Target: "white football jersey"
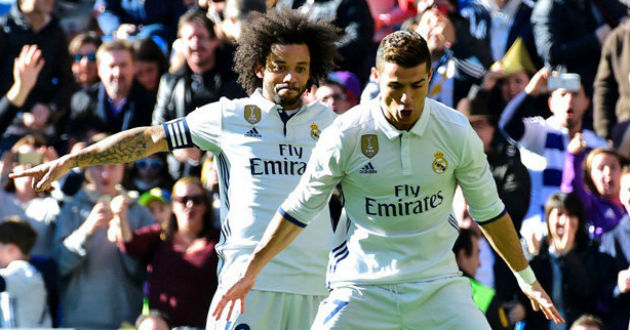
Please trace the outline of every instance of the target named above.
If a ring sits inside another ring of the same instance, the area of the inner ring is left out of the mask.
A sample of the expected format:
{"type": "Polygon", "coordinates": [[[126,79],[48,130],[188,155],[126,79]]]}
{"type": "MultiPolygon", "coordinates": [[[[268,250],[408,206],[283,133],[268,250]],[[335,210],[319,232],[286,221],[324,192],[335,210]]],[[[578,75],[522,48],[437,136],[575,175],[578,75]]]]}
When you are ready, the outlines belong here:
{"type": "Polygon", "coordinates": [[[358,284],[385,284],[424,281],[458,275],[458,268],[451,250],[458,233],[456,221],[451,215],[453,197],[457,182],[461,185],[472,217],[482,224],[497,219],[504,214],[505,208],[500,199],[484,153],[481,141],[464,116],[440,103],[427,97],[422,115],[409,131],[396,130],[386,119],[377,100],[357,107],[340,117],[323,133],[311,158],[307,172],[296,189],[281,206],[280,211],[287,219],[304,227],[320,212],[333,188],[340,182],[345,200],[345,206],[348,217],[345,239],[340,239],[330,253],[329,276],[330,288],[358,284]]]}
{"type": "MultiPolygon", "coordinates": [[[[222,207],[221,206],[222,230],[221,240],[216,248],[221,261],[219,268],[221,286],[229,285],[238,278],[260,240],[269,222],[281,203],[296,186],[306,169],[308,160],[322,130],[331,124],[336,115],[331,109],[318,102],[309,105],[303,104],[286,123],[282,119],[280,106],[264,98],[259,89],[249,97],[232,100],[225,98],[197,109],[185,117],[163,124],[167,133],[166,137],[170,149],[195,146],[215,153],[218,166],[222,207]]],[[[327,295],[325,284],[326,265],[332,231],[326,199],[324,207],[314,215],[314,225],[269,263],[258,276],[255,289],[313,295],[327,295]]]]}

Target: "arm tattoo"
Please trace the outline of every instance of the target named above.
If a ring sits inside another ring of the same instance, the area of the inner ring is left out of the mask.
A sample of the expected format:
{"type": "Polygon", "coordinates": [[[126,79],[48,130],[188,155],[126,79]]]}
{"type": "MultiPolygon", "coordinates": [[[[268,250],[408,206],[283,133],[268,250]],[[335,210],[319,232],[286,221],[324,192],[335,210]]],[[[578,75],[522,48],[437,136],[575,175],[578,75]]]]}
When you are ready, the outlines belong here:
{"type": "Polygon", "coordinates": [[[146,127],[142,127],[121,132],[105,139],[92,146],[80,151],[74,158],[73,167],[105,164],[116,164],[125,163],[146,157],[150,154],[147,149],[148,145],[153,143],[150,137],[145,134],[145,130],[151,129],[146,127]]]}

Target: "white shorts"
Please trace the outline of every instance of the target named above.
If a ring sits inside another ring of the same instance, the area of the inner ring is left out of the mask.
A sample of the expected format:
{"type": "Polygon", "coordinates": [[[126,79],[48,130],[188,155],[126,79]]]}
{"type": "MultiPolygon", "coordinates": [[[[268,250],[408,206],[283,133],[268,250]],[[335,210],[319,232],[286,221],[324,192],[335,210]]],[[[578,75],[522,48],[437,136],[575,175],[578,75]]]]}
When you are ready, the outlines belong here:
{"type": "Polygon", "coordinates": [[[206,327],[207,330],[239,330],[262,329],[309,329],[317,312],[318,305],[324,300],[325,296],[315,296],[289,293],[265,291],[253,290],[247,295],[245,307],[245,313],[240,314],[240,301],[238,301],[232,313],[232,317],[229,321],[224,318],[227,316],[227,309],[224,309],[221,320],[217,321],[211,314],[226,289],[216,291],[208,315],[206,327]]]}
{"type": "Polygon", "coordinates": [[[317,315],[311,329],[469,329],[491,329],[483,313],[477,308],[472,299],[470,281],[460,276],[432,281],[375,286],[348,286],[334,289],[326,299],[320,304],[317,315]]]}

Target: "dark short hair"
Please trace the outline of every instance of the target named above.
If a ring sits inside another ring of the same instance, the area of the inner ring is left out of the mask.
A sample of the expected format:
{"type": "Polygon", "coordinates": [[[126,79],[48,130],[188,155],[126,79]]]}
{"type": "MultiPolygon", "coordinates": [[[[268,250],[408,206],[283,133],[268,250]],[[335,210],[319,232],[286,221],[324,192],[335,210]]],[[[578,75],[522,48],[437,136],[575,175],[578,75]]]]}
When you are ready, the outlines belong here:
{"type": "Polygon", "coordinates": [[[575,216],[578,220],[578,227],[575,239],[575,244],[583,244],[588,242],[588,237],[585,226],[586,218],[582,200],[576,195],[572,193],[556,192],[547,199],[544,206],[545,216],[548,230],[549,228],[549,216],[553,209],[565,210],[570,216],[575,216]]]}
{"type": "Polygon", "coordinates": [[[425,64],[428,72],[431,67],[431,56],[426,41],[418,33],[411,31],[396,31],[386,36],[380,43],[377,51],[376,60],[376,68],[380,71],[384,62],[390,62],[406,68],[410,68],[415,67],[423,63],[425,64]]]}
{"type": "Polygon", "coordinates": [[[164,54],[151,38],[142,38],[140,39],[136,39],[133,43],[134,57],[136,61],[151,62],[157,63],[160,76],[165,73],[168,69],[168,61],[164,54]]]}
{"type": "Polygon", "coordinates": [[[274,44],[282,45],[303,44],[308,47],[310,55],[310,77],[307,84],[307,88],[326,79],[329,71],[333,70],[335,66],[335,60],[339,58],[335,43],[339,38],[334,26],[327,22],[310,20],[304,15],[292,10],[285,10],[277,11],[273,10],[264,15],[259,16],[250,24],[241,37],[235,55],[234,71],[238,73],[238,82],[251,94],[257,88],[262,86],[262,79],[255,74],[255,69],[257,65],[265,66],[267,58],[274,44]]]}
{"type": "Polygon", "coordinates": [[[80,47],[86,44],[94,44],[97,49],[102,44],[102,40],[96,32],[92,31],[88,31],[79,34],[74,37],[70,42],[68,48],[70,54],[75,54],[79,51],[80,47]]]}
{"type": "Polygon", "coordinates": [[[178,22],[177,34],[181,33],[181,30],[184,25],[189,23],[196,22],[202,24],[206,28],[210,35],[213,39],[217,37],[216,34],[214,22],[208,18],[205,12],[198,8],[192,8],[182,15],[178,22]]]}
{"type": "Polygon", "coordinates": [[[461,250],[465,251],[466,256],[471,256],[473,252],[473,245],[472,240],[477,238],[477,234],[473,230],[465,228],[460,228],[459,234],[453,246],[452,250],[455,255],[461,250]]]}
{"type": "Polygon", "coordinates": [[[23,254],[28,255],[35,243],[37,238],[37,234],[28,222],[16,216],[11,216],[4,219],[0,222],[0,243],[7,244],[16,244],[23,254]]]}

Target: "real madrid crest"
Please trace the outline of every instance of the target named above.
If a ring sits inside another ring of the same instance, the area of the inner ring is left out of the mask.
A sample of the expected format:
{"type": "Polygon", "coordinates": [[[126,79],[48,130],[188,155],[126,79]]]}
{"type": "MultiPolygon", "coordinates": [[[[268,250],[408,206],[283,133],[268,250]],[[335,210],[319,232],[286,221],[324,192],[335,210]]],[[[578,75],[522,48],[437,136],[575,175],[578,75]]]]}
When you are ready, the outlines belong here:
{"type": "Polygon", "coordinates": [[[246,121],[253,125],[259,122],[261,118],[261,112],[260,108],[255,105],[246,105],[244,109],[244,117],[246,121]]]}
{"type": "Polygon", "coordinates": [[[369,158],[373,157],[377,154],[379,150],[379,146],[377,136],[376,134],[367,134],[361,136],[361,150],[364,155],[369,158]]]}
{"type": "Polygon", "coordinates": [[[321,132],[316,123],[313,123],[310,125],[311,129],[310,135],[314,140],[318,140],[321,132]]]}
{"type": "Polygon", "coordinates": [[[435,173],[437,174],[441,174],[445,172],[447,170],[448,166],[448,161],[444,158],[444,154],[441,152],[437,152],[435,153],[434,154],[434,160],[432,164],[432,168],[435,173]]]}

